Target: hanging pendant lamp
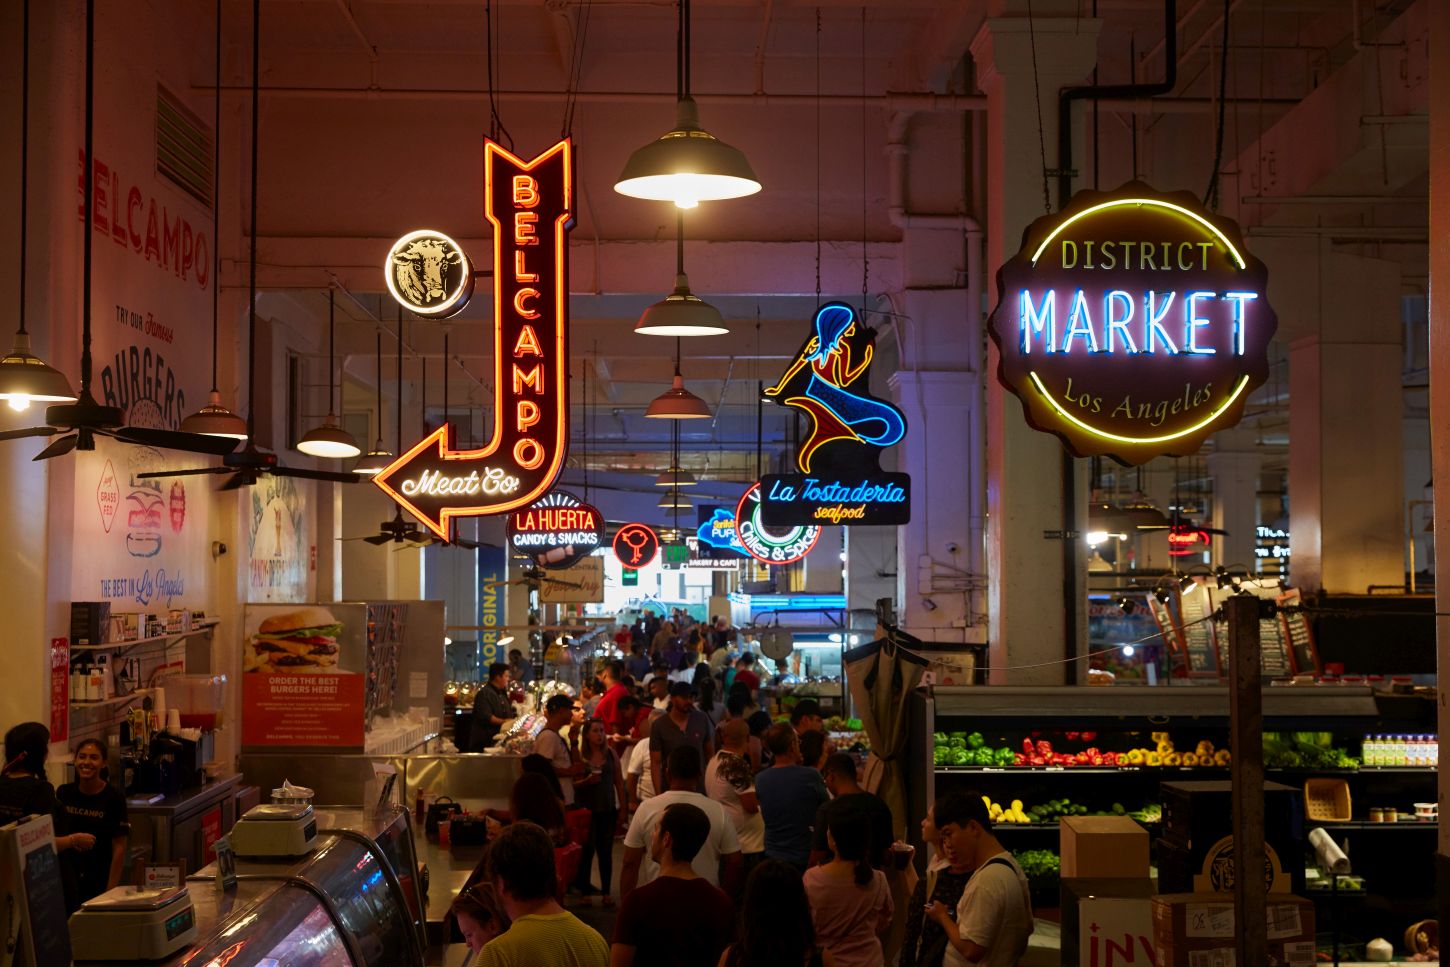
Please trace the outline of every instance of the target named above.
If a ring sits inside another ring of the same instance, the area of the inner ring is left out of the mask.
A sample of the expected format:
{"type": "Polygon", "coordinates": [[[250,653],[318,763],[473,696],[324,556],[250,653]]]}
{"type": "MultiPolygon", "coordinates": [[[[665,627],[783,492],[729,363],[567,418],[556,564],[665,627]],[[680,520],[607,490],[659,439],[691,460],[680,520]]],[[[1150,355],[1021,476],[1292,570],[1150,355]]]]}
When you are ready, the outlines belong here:
{"type": "Polygon", "coordinates": [[[27,267],[27,247],[29,95],[29,28],[30,2],[25,0],[23,11],[22,46],[22,84],[20,184],[21,190],[19,248],[20,257],[18,326],[12,350],[0,360],[0,399],[5,399],[12,410],[23,411],[33,402],[75,402],[78,398],[65,376],[31,352],[30,339],[25,322],[27,267]]]}
{"type": "Polygon", "coordinates": [[[376,334],[376,374],[377,393],[376,416],[378,435],[372,448],[355,465],[353,473],[371,476],[379,473],[391,463],[394,455],[386,449],[381,433],[382,407],[381,344],[381,331],[379,330],[376,334]]]}
{"type": "Polygon", "coordinates": [[[684,217],[682,210],[677,212],[677,260],[675,289],[669,296],[645,309],[635,327],[635,333],[666,336],[705,336],[725,334],[730,331],[718,309],[694,295],[690,290],[684,264],[684,217]]]}
{"type": "Polygon", "coordinates": [[[681,344],[678,337],[674,373],[671,388],[652,401],[647,408],[645,416],[651,418],[679,420],[684,419],[709,419],[713,415],[705,401],[685,388],[680,370],[680,358],[681,344]]]}
{"type": "Polygon", "coordinates": [[[215,84],[213,143],[213,243],[212,282],[213,292],[212,347],[212,381],[207,404],[183,420],[178,428],[185,432],[242,440],[247,438],[246,422],[223,404],[219,390],[217,374],[220,271],[220,253],[215,241],[218,237],[220,176],[220,104],[222,49],[222,21],[221,0],[217,0],[215,42],[215,84]]]}
{"type": "Polygon", "coordinates": [[[698,482],[696,477],[690,472],[679,467],[677,462],[673,462],[671,466],[657,476],[654,486],[671,488],[696,486],[698,482]]]}
{"type": "Polygon", "coordinates": [[[335,354],[334,349],[335,319],[335,290],[329,287],[328,413],[323,423],[309,431],[296,445],[296,449],[311,456],[336,459],[345,459],[357,456],[362,452],[353,436],[341,427],[333,407],[334,397],[335,354]]]}
{"type": "Polygon", "coordinates": [[[681,494],[676,490],[671,490],[661,496],[657,505],[661,509],[671,510],[684,509],[688,509],[692,506],[688,497],[681,494]]]}
{"type": "Polygon", "coordinates": [[[741,151],[717,139],[700,125],[698,107],[691,95],[690,74],[690,0],[680,0],[677,36],[677,101],[675,126],[655,141],[637,150],[631,155],[614,187],[621,194],[642,199],[672,201],[680,208],[694,208],[699,202],[741,197],[759,192],[761,185],[749,163],[741,151]]]}

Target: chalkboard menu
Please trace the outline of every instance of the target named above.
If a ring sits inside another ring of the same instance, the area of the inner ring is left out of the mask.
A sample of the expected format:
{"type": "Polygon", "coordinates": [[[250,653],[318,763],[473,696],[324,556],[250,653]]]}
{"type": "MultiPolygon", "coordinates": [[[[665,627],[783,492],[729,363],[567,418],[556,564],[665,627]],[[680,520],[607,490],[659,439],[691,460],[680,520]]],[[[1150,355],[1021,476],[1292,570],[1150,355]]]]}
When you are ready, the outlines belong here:
{"type": "Polygon", "coordinates": [[[1260,619],[1261,673],[1266,678],[1280,678],[1292,676],[1287,639],[1279,617],[1260,619]]]}
{"type": "MultiPolygon", "coordinates": [[[[1308,617],[1304,612],[1286,613],[1281,612],[1279,618],[1288,646],[1294,674],[1318,674],[1321,670],[1318,653],[1308,617]]],[[[1295,608],[1303,605],[1299,589],[1290,589],[1276,599],[1281,608],[1295,608]]]]}
{"type": "Polygon", "coordinates": [[[54,845],[54,831],[51,816],[36,816],[3,827],[0,832],[10,840],[5,844],[5,861],[12,894],[17,894],[23,899],[18,908],[21,920],[15,964],[30,967],[47,967],[71,964],[72,957],[59,864],[54,845]]]}
{"type": "Polygon", "coordinates": [[[1226,663],[1221,662],[1215,623],[1209,618],[1213,611],[1211,598],[1206,586],[1200,583],[1192,589],[1178,596],[1182,625],[1181,632],[1186,653],[1189,677],[1219,679],[1226,669],[1226,663]]]}

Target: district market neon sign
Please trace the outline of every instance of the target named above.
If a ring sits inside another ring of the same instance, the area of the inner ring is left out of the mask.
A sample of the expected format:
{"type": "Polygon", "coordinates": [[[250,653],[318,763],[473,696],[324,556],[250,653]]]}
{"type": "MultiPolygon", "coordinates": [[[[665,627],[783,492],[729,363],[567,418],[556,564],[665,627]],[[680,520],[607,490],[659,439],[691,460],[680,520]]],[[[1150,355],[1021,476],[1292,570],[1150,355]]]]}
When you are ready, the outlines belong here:
{"type": "Polygon", "coordinates": [[[1130,183],[1112,193],[1080,191],[1063,211],[1038,219],[1026,230],[1020,252],[998,271],[998,303],[989,320],[989,331],[999,355],[998,379],[1020,398],[1029,425],[1058,436],[1076,457],[1107,455],[1124,464],[1139,464],[1158,455],[1182,456],[1195,452],[1209,434],[1239,422],[1248,396],[1268,378],[1267,348],[1278,323],[1267,301],[1266,268],[1243,247],[1237,224],[1207,212],[1187,193],[1162,194],[1140,183],[1130,183]]]}
{"type": "MultiPolygon", "coordinates": [[[[447,424],[414,445],[373,479],[374,483],[439,537],[449,539],[452,518],[503,514],[529,505],[549,490],[561,469],[568,445],[568,352],[567,233],[572,224],[572,157],[570,140],[565,139],[528,161],[486,139],[484,144],[485,216],[493,228],[495,356],[493,438],[477,450],[453,450],[453,427],[447,424]]],[[[447,272],[435,280],[426,262],[417,274],[425,298],[436,281],[449,296],[447,272]]],[[[398,262],[391,258],[388,264],[390,291],[399,288],[398,262]]],[[[415,292],[398,301],[412,310],[415,292]]],[[[437,257],[457,268],[446,249],[437,257]]]]}

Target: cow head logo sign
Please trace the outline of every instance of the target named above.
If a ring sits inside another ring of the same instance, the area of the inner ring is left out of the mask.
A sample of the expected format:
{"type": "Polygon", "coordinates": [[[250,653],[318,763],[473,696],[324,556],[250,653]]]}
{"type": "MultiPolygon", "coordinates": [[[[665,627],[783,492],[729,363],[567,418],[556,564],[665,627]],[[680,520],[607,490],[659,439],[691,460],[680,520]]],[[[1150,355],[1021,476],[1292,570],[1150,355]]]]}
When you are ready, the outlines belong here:
{"type": "Polygon", "coordinates": [[[466,254],[454,240],[440,232],[424,229],[411,232],[399,239],[390,249],[385,266],[385,275],[390,295],[406,309],[419,316],[437,318],[450,316],[462,310],[468,303],[474,287],[474,270],[466,254]]]}
{"type": "MultiPolygon", "coordinates": [[[[493,434],[489,444],[477,450],[452,450],[452,426],[446,424],[416,444],[373,478],[376,485],[441,538],[449,540],[453,517],[504,514],[531,504],[551,488],[564,462],[568,440],[568,350],[567,233],[572,224],[572,153],[567,138],[528,161],[490,141],[484,141],[485,215],[493,230],[494,401],[493,434]]],[[[425,295],[431,291],[427,266],[419,270],[425,295]]],[[[394,285],[396,263],[389,263],[390,286],[394,285]]]]}

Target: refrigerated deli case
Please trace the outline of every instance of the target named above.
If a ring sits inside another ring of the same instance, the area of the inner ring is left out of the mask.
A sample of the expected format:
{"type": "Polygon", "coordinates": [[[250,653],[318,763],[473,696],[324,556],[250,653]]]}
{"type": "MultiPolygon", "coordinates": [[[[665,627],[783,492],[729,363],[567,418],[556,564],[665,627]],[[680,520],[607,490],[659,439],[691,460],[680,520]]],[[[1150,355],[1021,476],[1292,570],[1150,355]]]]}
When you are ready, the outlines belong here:
{"type": "Polygon", "coordinates": [[[215,864],[187,878],[198,924],[198,942],[160,964],[193,967],[269,967],[285,963],[289,967],[421,967],[425,964],[424,899],[407,811],[396,807],[379,810],[317,808],[318,847],[307,857],[266,859],[237,858],[238,885],[223,894],[215,885],[215,864]]]}

